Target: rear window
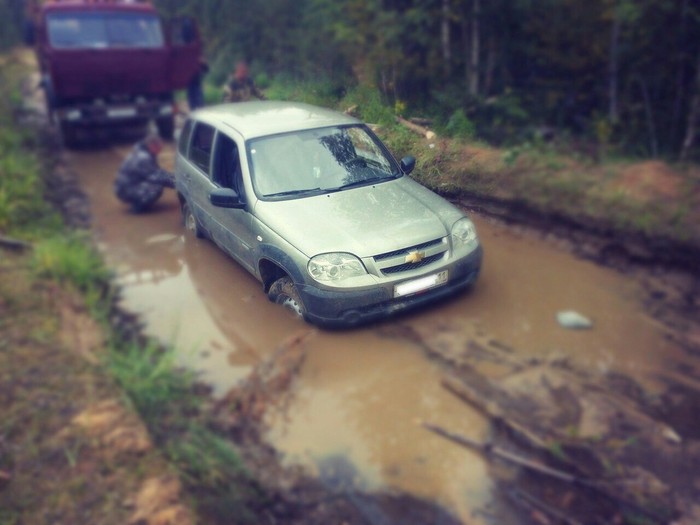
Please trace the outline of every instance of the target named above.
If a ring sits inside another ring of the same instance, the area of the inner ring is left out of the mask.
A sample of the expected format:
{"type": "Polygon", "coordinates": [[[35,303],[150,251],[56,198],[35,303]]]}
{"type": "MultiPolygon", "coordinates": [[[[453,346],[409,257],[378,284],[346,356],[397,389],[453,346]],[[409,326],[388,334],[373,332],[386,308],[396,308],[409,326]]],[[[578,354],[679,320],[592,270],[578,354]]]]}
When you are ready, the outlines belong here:
{"type": "Polygon", "coordinates": [[[189,150],[189,160],[196,166],[208,175],[210,171],[210,162],[213,145],[213,140],[215,131],[213,127],[199,122],[194,129],[193,135],[189,150]]]}
{"type": "Polygon", "coordinates": [[[50,13],[47,17],[47,24],[49,41],[52,47],[57,48],[157,48],[165,46],[161,25],[157,16],[139,13],[111,13],[107,12],[91,13],[74,13],[50,13]]]}

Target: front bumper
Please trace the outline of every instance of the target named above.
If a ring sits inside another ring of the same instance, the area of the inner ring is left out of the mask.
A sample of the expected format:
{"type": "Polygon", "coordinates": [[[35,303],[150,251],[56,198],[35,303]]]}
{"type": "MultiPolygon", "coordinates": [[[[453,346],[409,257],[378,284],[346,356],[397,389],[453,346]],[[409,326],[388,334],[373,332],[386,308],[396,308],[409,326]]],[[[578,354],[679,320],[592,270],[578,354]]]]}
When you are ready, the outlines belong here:
{"type": "Polygon", "coordinates": [[[68,107],[56,108],[56,113],[60,121],[78,125],[96,125],[121,124],[144,121],[151,119],[168,118],[173,116],[174,111],[172,102],[166,101],[146,101],[148,102],[102,105],[86,104],[82,105],[78,104],[68,107]]]}
{"type": "Polygon", "coordinates": [[[323,290],[310,285],[300,285],[298,289],[307,311],[306,320],[317,325],[327,327],[349,327],[362,324],[415,308],[457,293],[466,289],[476,281],[480,271],[483,253],[480,245],[465,258],[456,262],[449,268],[450,276],[447,284],[408,296],[394,299],[387,288],[381,287],[360,291],[347,291],[339,292],[323,290]]]}

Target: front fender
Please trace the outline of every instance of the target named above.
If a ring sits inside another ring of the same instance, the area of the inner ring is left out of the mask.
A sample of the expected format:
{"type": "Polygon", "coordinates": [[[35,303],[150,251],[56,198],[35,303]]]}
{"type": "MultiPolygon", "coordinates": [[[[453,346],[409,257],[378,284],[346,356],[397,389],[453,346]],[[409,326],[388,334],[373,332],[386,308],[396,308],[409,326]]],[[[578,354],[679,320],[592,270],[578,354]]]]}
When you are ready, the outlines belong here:
{"type": "Polygon", "coordinates": [[[301,270],[291,257],[278,247],[271,244],[259,244],[260,256],[261,261],[258,265],[262,280],[267,289],[263,273],[260,268],[262,260],[266,260],[277,266],[285,273],[296,283],[304,283],[305,280],[302,268],[301,270]]]}

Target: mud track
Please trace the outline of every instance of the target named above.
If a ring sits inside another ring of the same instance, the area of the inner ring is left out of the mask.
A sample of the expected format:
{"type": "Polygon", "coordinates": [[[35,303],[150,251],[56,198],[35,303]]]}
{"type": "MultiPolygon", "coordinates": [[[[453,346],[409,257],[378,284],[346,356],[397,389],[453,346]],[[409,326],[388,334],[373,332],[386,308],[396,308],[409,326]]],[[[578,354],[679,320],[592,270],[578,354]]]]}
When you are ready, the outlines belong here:
{"type": "MultiPolygon", "coordinates": [[[[504,448],[573,476],[573,481],[563,486],[541,472],[510,464],[506,475],[496,475],[503,497],[517,509],[525,509],[522,523],[631,523],[640,516],[652,523],[698,523],[700,511],[692,502],[700,500],[699,429],[693,418],[700,410],[700,394],[694,381],[669,382],[663,396],[650,400],[630,378],[611,375],[604,380],[562,362],[519,361],[500,345],[480,342],[453,325],[423,332],[398,324],[386,335],[413,341],[444,368],[447,387],[492,418],[495,435],[482,451],[487,457],[504,448]],[[610,464],[619,468],[615,475],[635,482],[633,492],[599,490],[581,482],[608,476],[610,464]],[[473,361],[485,359],[495,362],[501,373],[488,377],[474,372],[473,361]],[[640,429],[635,446],[620,445],[632,428],[640,429]],[[538,425],[521,419],[523,413],[541,412],[538,425]],[[581,434],[583,422],[597,421],[597,425],[581,434]],[[527,397],[524,392],[549,393],[549,397],[527,397]],[[616,400],[612,412],[600,408],[611,400],[616,400]],[[561,405],[560,400],[578,400],[561,405]]],[[[334,464],[318,479],[310,479],[300,471],[281,467],[275,450],[263,443],[263,416],[268,404],[261,392],[276,384],[281,396],[291,387],[304,347],[303,337],[280,348],[271,361],[260,364],[251,378],[216,407],[218,426],[242,448],[246,460],[270,494],[270,507],[261,511],[269,523],[460,523],[429,503],[390,494],[370,495],[347,489],[337,482],[353,475],[343,463],[334,464]],[[229,408],[247,400],[247,408],[231,420],[229,408]]],[[[699,250],[637,235],[622,240],[611,235],[612,228],[535,212],[520,205],[461,198],[460,205],[508,224],[511,229],[544,238],[565,250],[628,274],[643,283],[648,291],[645,303],[650,315],[664,325],[668,336],[689,352],[700,356],[699,250]]],[[[60,142],[51,130],[42,131],[45,154],[55,168],[47,181],[48,195],[62,212],[68,224],[78,228],[90,227],[90,206],[60,150],[60,142]]],[[[139,319],[115,308],[112,321],[134,338],[143,338],[139,319]]]]}

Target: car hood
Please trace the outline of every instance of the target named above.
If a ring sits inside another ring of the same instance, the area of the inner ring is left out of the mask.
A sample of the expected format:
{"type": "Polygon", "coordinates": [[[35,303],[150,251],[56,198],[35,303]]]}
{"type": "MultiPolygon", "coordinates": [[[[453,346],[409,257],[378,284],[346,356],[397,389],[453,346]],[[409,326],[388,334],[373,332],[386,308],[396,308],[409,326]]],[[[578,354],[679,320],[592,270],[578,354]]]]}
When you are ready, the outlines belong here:
{"type": "Polygon", "coordinates": [[[258,201],[255,207],[255,215],[266,225],[309,257],[322,253],[338,251],[352,253],[360,257],[367,257],[415,245],[446,236],[453,223],[464,215],[443,199],[406,176],[396,180],[374,185],[355,188],[323,195],[282,201],[258,201]]]}

